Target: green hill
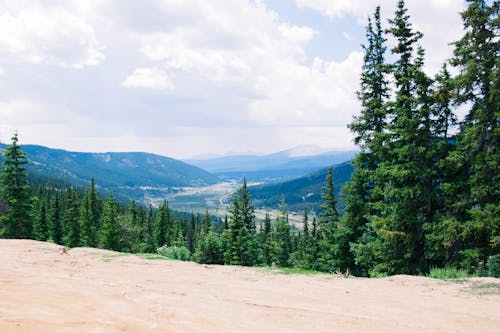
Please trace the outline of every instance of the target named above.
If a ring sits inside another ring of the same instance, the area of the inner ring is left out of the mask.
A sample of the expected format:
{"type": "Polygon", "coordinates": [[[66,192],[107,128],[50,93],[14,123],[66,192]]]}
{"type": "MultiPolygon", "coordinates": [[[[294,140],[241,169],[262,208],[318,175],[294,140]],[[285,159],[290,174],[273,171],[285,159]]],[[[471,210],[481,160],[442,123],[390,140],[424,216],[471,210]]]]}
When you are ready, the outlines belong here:
{"type": "MultiPolygon", "coordinates": [[[[251,186],[249,189],[252,196],[257,207],[272,209],[277,209],[282,198],[284,197],[289,210],[296,211],[300,211],[306,206],[311,210],[318,211],[322,202],[321,195],[321,189],[324,185],[328,167],[302,177],[283,182],[251,186]]],[[[335,185],[335,193],[337,200],[339,209],[343,210],[343,204],[340,198],[340,192],[345,183],[350,180],[353,171],[353,167],[350,162],[345,162],[332,167],[332,171],[335,185]]]]}
{"type": "MultiPolygon", "coordinates": [[[[53,149],[36,145],[23,145],[22,149],[26,152],[31,162],[27,167],[31,179],[38,183],[45,182],[51,183],[55,181],[64,184],[71,184],[75,186],[87,186],[92,176],[100,188],[106,190],[110,190],[118,196],[140,199],[169,193],[179,187],[196,187],[214,184],[220,181],[217,177],[201,169],[174,159],[154,154],[137,152],[123,153],[87,153],[73,152],[57,149],[53,149]]],[[[0,150],[2,154],[6,146],[0,144],[0,150]]]]}

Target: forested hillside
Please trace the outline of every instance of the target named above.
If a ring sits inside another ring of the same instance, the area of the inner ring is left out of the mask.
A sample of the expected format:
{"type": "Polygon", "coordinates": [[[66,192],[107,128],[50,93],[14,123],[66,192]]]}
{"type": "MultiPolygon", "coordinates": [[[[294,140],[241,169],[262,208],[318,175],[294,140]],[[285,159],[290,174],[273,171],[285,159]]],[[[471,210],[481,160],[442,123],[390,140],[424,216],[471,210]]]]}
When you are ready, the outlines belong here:
{"type": "MultiPolygon", "coordinates": [[[[306,207],[311,211],[320,212],[320,205],[324,202],[321,197],[322,187],[324,186],[328,168],[325,168],[305,176],[286,181],[260,185],[248,187],[257,207],[272,209],[278,209],[280,202],[284,199],[290,211],[301,211],[306,207]]],[[[341,199],[341,191],[346,182],[350,180],[353,169],[352,163],[346,162],[332,167],[334,183],[335,183],[335,197],[341,199]]],[[[338,209],[342,211],[344,207],[343,201],[339,199],[338,209]]]]}
{"type": "MultiPolygon", "coordinates": [[[[27,166],[31,179],[36,183],[47,182],[51,184],[59,183],[81,187],[87,186],[90,179],[94,178],[99,187],[111,190],[120,200],[133,198],[140,200],[147,196],[164,196],[172,187],[203,186],[213,184],[219,181],[217,177],[201,169],[174,159],[149,153],[87,153],[73,152],[34,145],[25,145],[21,147],[29,157],[30,162],[27,166]]],[[[4,150],[6,145],[1,145],[0,150],[4,150]]]]}

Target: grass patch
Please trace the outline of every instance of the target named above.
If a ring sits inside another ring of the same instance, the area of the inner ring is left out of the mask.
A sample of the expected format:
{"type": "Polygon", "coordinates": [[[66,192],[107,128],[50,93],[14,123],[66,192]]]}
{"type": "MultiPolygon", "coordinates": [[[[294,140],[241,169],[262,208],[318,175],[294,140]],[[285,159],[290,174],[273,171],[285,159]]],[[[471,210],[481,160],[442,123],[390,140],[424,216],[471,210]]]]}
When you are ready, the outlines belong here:
{"type": "Polygon", "coordinates": [[[170,260],[169,258],[157,254],[147,253],[138,253],[133,255],[143,259],[150,260],[170,260]]]}
{"type": "Polygon", "coordinates": [[[121,253],[106,254],[103,256],[103,260],[106,262],[108,262],[112,260],[120,257],[129,256],[132,254],[128,253],[123,253],[119,252],[121,253]]]}
{"type": "Polygon", "coordinates": [[[269,267],[269,266],[264,268],[267,270],[287,275],[290,274],[312,275],[325,274],[324,272],[314,271],[315,270],[310,270],[299,268],[279,267],[269,267]]]}
{"type": "Polygon", "coordinates": [[[431,268],[430,273],[429,271],[428,277],[438,279],[444,280],[453,279],[464,279],[474,277],[476,276],[470,274],[467,270],[458,269],[454,267],[445,267],[443,268],[431,268]]]}
{"type": "Polygon", "coordinates": [[[474,294],[483,296],[486,295],[500,295],[500,283],[487,283],[475,282],[469,287],[469,291],[474,294]]]}

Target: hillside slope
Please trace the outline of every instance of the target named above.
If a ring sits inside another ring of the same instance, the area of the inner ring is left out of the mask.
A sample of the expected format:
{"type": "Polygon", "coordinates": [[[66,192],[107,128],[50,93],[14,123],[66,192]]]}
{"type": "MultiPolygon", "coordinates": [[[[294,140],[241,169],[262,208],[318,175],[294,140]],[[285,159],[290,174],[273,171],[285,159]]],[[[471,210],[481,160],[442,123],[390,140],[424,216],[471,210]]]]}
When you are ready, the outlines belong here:
{"type": "MultiPolygon", "coordinates": [[[[23,145],[22,148],[27,154],[32,163],[27,168],[30,173],[50,179],[57,179],[76,186],[88,186],[90,179],[94,178],[96,182],[101,188],[132,197],[139,197],[148,191],[167,191],[170,187],[203,186],[217,183],[219,179],[215,176],[199,168],[171,158],[148,153],[135,152],[125,153],[89,153],[73,152],[57,149],[53,149],[36,145],[23,145]]],[[[2,153],[6,145],[1,145],[0,149],[2,153]]]]}
{"type": "Polygon", "coordinates": [[[447,282],[422,277],[396,276],[380,279],[345,278],[334,275],[286,275],[259,268],[199,265],[194,263],[143,259],[133,256],[123,256],[114,252],[87,248],[75,248],[62,255],[59,245],[25,240],[0,240],[0,332],[18,333],[25,332],[51,333],[66,332],[249,332],[388,332],[452,332],[456,333],[481,332],[486,333],[497,332],[500,326],[499,293],[500,283],[498,279],[486,278],[447,282]]]}
{"type": "MultiPolygon", "coordinates": [[[[251,186],[249,190],[257,207],[277,209],[282,197],[284,198],[289,209],[295,211],[301,211],[305,207],[311,210],[318,210],[322,202],[321,195],[321,190],[325,183],[328,167],[302,177],[286,181],[255,186],[251,186]]],[[[335,193],[337,200],[339,209],[342,210],[343,206],[340,195],[342,187],[350,180],[353,168],[349,161],[332,167],[332,171],[335,187],[335,193]]]]}

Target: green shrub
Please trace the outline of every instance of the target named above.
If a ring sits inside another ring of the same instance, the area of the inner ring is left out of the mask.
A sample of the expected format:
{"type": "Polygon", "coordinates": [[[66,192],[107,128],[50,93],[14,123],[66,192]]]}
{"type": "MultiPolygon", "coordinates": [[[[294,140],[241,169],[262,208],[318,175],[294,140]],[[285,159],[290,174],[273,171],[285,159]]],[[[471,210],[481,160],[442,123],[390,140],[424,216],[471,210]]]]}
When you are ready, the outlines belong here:
{"type": "Polygon", "coordinates": [[[165,245],[157,249],[157,254],[174,260],[190,261],[190,250],[183,246],[180,247],[178,246],[172,246],[170,247],[165,245]]]}
{"type": "Polygon", "coordinates": [[[429,271],[428,277],[432,278],[441,279],[448,279],[465,278],[472,277],[472,275],[468,273],[468,271],[467,270],[459,269],[455,267],[447,267],[441,268],[433,267],[435,268],[431,268],[430,273],[429,271]]]}
{"type": "Polygon", "coordinates": [[[491,277],[500,278],[500,255],[496,255],[492,256],[489,256],[486,263],[486,268],[487,276],[491,277]]]}

